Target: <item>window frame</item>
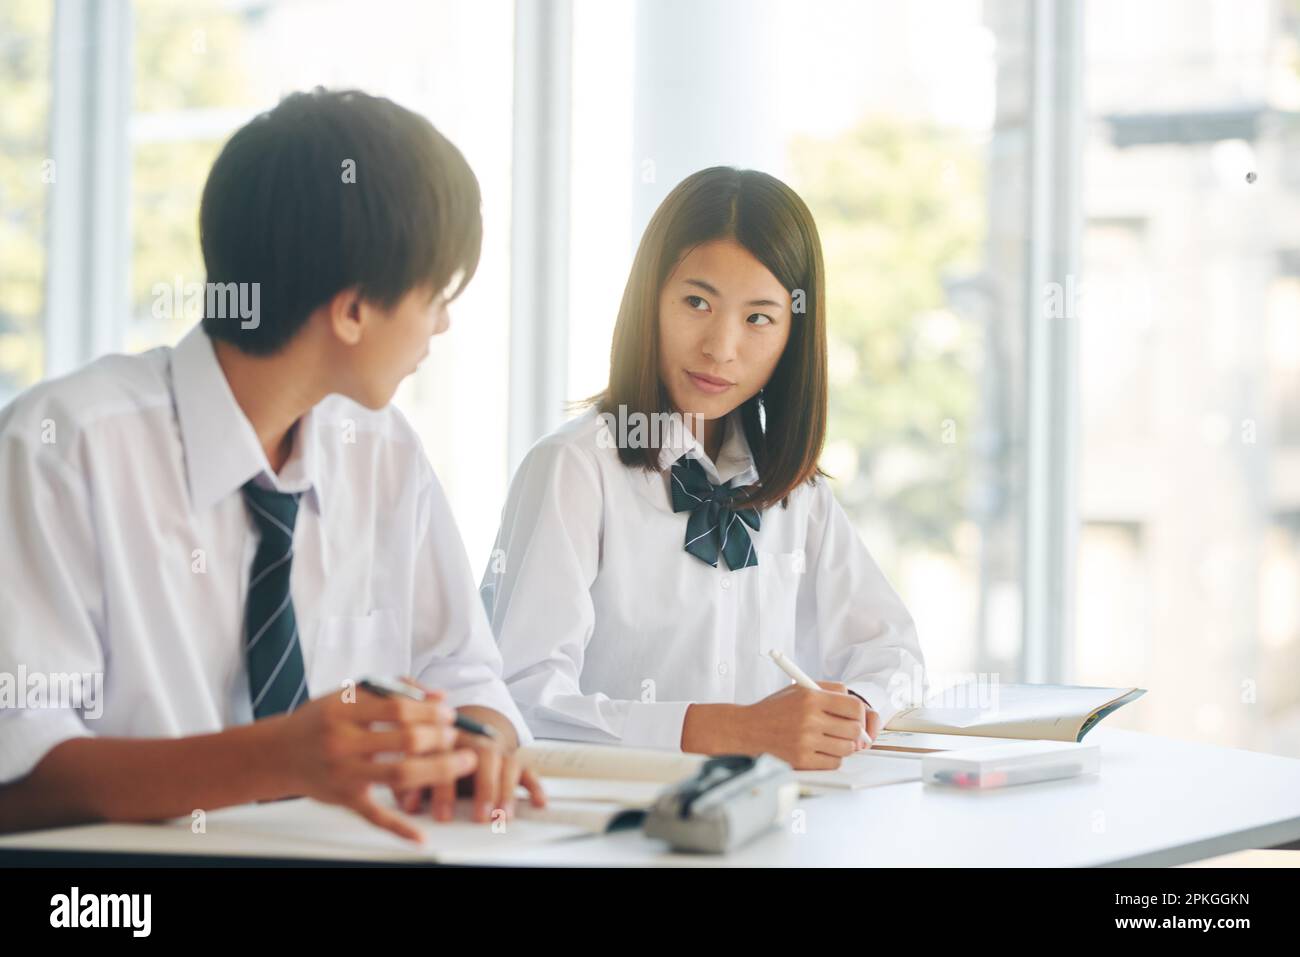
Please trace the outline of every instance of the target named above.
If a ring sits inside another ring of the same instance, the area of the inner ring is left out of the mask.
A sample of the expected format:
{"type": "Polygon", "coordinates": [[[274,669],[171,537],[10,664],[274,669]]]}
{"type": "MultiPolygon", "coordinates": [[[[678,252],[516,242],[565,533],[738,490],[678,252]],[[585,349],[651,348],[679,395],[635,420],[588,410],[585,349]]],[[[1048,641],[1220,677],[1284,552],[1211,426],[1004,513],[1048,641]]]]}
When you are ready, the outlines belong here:
{"type": "MultiPolygon", "coordinates": [[[[1083,11],[1073,0],[1027,0],[1033,76],[1028,132],[1031,146],[1026,230],[1028,249],[1024,300],[1026,481],[1023,521],[1022,672],[1026,681],[1068,682],[1073,658],[1079,421],[1077,329],[1073,318],[1051,319],[1042,310],[1047,284],[1079,273],[1082,230],[1081,212],[1083,11]]],[[[55,5],[51,86],[51,154],[56,161],[57,188],[50,191],[45,330],[45,376],[61,375],[106,352],[123,349],[129,316],[132,4],[61,0],[55,5]]],[[[508,430],[508,468],[512,474],[533,442],[560,424],[567,382],[572,24],[572,0],[516,0],[515,7],[508,430]]],[[[638,0],[638,23],[657,14],[653,0],[638,0]]],[[[637,101],[652,102],[647,90],[635,89],[637,101]]]]}

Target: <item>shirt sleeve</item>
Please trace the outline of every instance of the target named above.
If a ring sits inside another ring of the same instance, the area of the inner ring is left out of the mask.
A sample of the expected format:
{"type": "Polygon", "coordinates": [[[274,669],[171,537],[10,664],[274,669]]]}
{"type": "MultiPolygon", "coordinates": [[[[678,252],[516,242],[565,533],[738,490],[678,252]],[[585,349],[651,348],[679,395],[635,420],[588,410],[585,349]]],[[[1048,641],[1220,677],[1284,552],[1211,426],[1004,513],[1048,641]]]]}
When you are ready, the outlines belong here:
{"type": "Polygon", "coordinates": [[[66,740],[94,735],[89,726],[102,713],[105,661],[99,626],[102,622],[102,589],[88,495],[84,478],[65,458],[76,437],[52,431],[50,443],[42,443],[39,429],[58,422],[16,421],[12,415],[0,415],[0,487],[5,488],[6,519],[0,526],[0,581],[7,583],[0,596],[0,785],[27,776],[52,748],[66,740]]]}
{"type": "Polygon", "coordinates": [[[584,654],[594,632],[595,614],[590,590],[599,570],[603,524],[603,493],[597,465],[583,449],[565,443],[543,442],[529,451],[512,481],[497,539],[480,591],[504,659],[505,679],[534,733],[544,737],[680,751],[683,719],[690,702],[647,702],[612,698],[602,693],[584,693],[581,684],[584,654]]]}
{"type": "Polygon", "coordinates": [[[818,478],[817,498],[810,516],[806,561],[808,574],[801,590],[801,621],[814,643],[822,674],[845,685],[879,713],[882,730],[899,710],[919,704],[924,681],[924,660],[912,617],[873,559],[824,478],[818,478]]]}
{"type": "Polygon", "coordinates": [[[413,676],[422,684],[445,691],[447,703],[453,707],[472,705],[490,708],[505,716],[515,728],[521,745],[531,742],[530,732],[502,679],[502,661],[474,584],[473,574],[464,545],[440,482],[429,468],[429,479],[420,495],[416,522],[424,530],[419,559],[420,575],[415,592],[412,633],[413,676]]]}

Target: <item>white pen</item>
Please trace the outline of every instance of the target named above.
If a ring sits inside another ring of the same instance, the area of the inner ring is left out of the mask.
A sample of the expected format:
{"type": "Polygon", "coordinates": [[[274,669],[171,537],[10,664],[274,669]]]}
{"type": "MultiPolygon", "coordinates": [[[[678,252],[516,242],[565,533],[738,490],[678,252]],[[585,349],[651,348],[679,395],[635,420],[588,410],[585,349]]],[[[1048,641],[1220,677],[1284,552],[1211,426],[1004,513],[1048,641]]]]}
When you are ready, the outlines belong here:
{"type": "MultiPolygon", "coordinates": [[[[797,684],[809,690],[824,690],[793,662],[777,649],[771,649],[768,653],[769,657],[797,684]]],[[[864,730],[859,733],[858,742],[865,741],[869,748],[873,741],[864,730]]]]}

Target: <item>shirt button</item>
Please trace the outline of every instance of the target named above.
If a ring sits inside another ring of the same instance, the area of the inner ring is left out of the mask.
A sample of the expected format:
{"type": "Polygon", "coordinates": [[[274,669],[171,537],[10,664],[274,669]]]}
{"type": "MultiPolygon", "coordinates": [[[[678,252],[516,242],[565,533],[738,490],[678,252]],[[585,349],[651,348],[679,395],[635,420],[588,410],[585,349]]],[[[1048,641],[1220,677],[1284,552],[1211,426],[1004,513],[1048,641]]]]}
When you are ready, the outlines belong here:
{"type": "Polygon", "coordinates": [[[720,661],[717,668],[719,676],[725,676],[728,672],[728,665],[726,661],[720,661]]]}
{"type": "Polygon", "coordinates": [[[721,583],[721,587],[724,589],[731,589],[731,580],[729,576],[722,578],[721,583]]]}

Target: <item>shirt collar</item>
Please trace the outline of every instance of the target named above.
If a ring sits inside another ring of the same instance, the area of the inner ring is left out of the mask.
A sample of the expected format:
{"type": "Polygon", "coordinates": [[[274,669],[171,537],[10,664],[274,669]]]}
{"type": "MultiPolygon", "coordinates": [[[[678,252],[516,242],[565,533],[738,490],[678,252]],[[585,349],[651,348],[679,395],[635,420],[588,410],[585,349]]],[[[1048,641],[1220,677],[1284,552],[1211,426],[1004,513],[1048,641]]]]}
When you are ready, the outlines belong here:
{"type": "Polygon", "coordinates": [[[318,513],[323,509],[319,451],[313,409],[298,421],[290,457],[278,475],[273,472],[252,426],[237,403],[218,362],[211,341],[200,325],[194,326],[171,352],[171,390],[178,420],[191,501],[196,510],[207,509],[254,478],[264,487],[284,492],[309,492],[308,498],[318,513]]]}
{"type": "Polygon", "coordinates": [[[684,454],[699,460],[711,482],[715,485],[729,484],[738,487],[757,482],[758,474],[745,433],[740,411],[736,408],[724,418],[725,432],[716,463],[711,460],[700,443],[679,418],[673,417],[677,427],[665,429],[660,447],[659,464],[661,469],[668,469],[684,454]]]}

